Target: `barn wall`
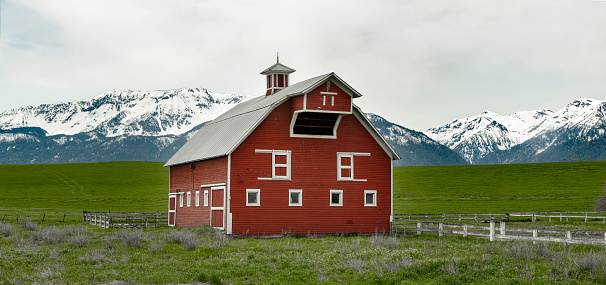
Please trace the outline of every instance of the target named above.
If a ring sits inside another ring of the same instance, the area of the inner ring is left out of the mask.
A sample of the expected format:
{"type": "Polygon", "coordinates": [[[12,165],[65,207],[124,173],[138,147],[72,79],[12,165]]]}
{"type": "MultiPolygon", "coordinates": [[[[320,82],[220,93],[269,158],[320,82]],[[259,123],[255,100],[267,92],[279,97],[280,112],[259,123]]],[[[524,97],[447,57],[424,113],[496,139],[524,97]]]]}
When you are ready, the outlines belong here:
{"type": "Polygon", "coordinates": [[[344,112],[351,112],[351,107],[352,99],[349,95],[339,88],[334,84],[324,84],[319,87],[308,93],[307,96],[306,109],[309,110],[335,111],[344,112]],[[326,92],[326,91],[330,92],[337,93],[337,95],[329,95],[321,94],[321,92],[326,92]],[[332,106],[331,97],[335,96],[334,97],[334,106],[332,106]],[[326,100],[324,103],[324,96],[326,96],[326,100]]]}
{"type": "Polygon", "coordinates": [[[391,159],[353,115],[344,115],[337,131],[337,139],[303,138],[293,138],[289,136],[292,104],[286,102],[274,110],[242,144],[232,153],[231,188],[231,212],[233,216],[232,234],[266,235],[286,233],[333,233],[389,231],[389,223],[391,211],[391,159]],[[254,149],[277,150],[288,150],[292,151],[291,162],[291,180],[258,180],[258,177],[270,177],[272,172],[271,165],[271,153],[256,153],[254,149]],[[337,181],[337,152],[371,153],[371,156],[355,156],[354,161],[355,179],[367,179],[367,181],[337,181]],[[288,189],[303,189],[302,207],[288,205],[288,189]],[[260,206],[246,206],[246,188],[251,189],[260,189],[260,206]],[[329,193],[330,189],[343,190],[343,206],[337,207],[329,205],[329,193]],[[364,206],[364,190],[377,190],[377,207],[364,206]]]}
{"type": "Polygon", "coordinates": [[[204,190],[210,190],[210,188],[200,188],[201,185],[205,185],[222,183],[226,183],[227,179],[227,157],[222,157],[193,163],[195,167],[192,170],[190,164],[179,165],[170,167],[170,193],[185,192],[183,207],[180,207],[178,195],[177,197],[177,217],[176,226],[183,227],[194,227],[210,224],[210,205],[204,208],[204,190]],[[200,202],[198,207],[195,206],[195,192],[200,190],[200,202]],[[191,192],[191,200],[190,207],[187,207],[187,192],[191,192]]]}

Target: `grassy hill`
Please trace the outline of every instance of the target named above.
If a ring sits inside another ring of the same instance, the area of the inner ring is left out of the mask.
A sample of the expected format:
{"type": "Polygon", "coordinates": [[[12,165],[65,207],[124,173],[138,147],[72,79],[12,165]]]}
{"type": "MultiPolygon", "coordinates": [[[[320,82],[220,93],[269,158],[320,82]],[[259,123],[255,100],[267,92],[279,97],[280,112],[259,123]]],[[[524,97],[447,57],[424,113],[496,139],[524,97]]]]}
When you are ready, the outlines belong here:
{"type": "MultiPolygon", "coordinates": [[[[394,169],[394,213],[448,213],[546,211],[562,211],[591,210],[595,197],[601,193],[606,179],[606,162],[574,162],[568,163],[501,165],[399,167],[394,169]]],[[[0,165],[0,215],[14,215],[19,212],[23,215],[47,215],[47,219],[59,219],[68,213],[68,219],[80,219],[82,210],[97,211],[132,211],[147,212],[166,211],[168,184],[168,168],[162,167],[163,163],[153,162],[105,162],[99,163],[28,165],[0,165]]]]}

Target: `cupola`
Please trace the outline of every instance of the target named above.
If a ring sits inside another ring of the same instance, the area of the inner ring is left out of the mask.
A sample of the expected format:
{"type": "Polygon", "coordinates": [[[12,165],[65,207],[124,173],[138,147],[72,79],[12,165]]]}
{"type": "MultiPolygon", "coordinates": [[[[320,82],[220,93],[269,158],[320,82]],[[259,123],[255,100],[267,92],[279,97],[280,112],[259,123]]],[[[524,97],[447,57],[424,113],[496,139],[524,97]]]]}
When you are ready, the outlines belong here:
{"type": "Polygon", "coordinates": [[[272,95],[280,90],[289,86],[289,74],[297,71],[284,65],[279,62],[279,55],[275,64],[261,72],[262,75],[266,75],[267,84],[267,88],[266,95],[272,95]]]}

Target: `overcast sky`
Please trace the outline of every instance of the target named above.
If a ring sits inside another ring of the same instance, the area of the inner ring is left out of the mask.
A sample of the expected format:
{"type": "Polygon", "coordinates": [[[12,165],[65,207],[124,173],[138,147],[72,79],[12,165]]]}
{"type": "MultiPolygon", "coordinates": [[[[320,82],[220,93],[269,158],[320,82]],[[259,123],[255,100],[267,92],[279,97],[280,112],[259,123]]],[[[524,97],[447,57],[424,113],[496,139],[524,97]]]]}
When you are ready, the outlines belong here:
{"type": "Polygon", "coordinates": [[[258,73],[276,62],[276,52],[280,52],[280,62],[298,71],[291,75],[291,83],[333,71],[364,96],[354,101],[365,111],[376,113],[395,123],[420,131],[487,110],[504,115],[518,111],[546,108],[556,110],[581,97],[606,100],[606,2],[585,0],[511,1],[465,0],[461,1],[401,0],[348,1],[222,0],[111,0],[97,1],[75,0],[0,0],[0,112],[17,107],[86,99],[113,89],[156,90],[190,87],[202,87],[218,93],[261,95],[265,93],[265,78],[258,73]]]}

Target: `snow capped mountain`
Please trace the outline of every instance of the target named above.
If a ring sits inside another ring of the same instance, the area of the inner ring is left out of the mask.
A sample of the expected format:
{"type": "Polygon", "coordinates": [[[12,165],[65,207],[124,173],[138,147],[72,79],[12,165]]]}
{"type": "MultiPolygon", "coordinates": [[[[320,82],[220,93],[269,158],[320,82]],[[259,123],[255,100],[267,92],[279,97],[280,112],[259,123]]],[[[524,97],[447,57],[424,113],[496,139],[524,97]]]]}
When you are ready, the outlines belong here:
{"type": "Polygon", "coordinates": [[[394,166],[413,166],[436,165],[449,165],[468,164],[459,155],[447,147],[435,141],[424,134],[401,126],[390,122],[383,118],[375,114],[369,113],[364,114],[374,126],[401,158],[400,160],[394,161],[394,166]]]}
{"type": "Polygon", "coordinates": [[[245,99],[245,97],[229,94],[217,94],[201,88],[189,89],[178,89],[147,92],[149,91],[114,90],[99,95],[91,99],[55,104],[46,104],[38,106],[30,106],[10,110],[0,113],[0,129],[9,129],[29,127],[37,127],[43,129],[49,135],[72,135],[89,132],[95,132],[107,137],[130,136],[134,135],[151,136],[182,135],[200,124],[213,119],[245,99]]]}
{"type": "Polygon", "coordinates": [[[606,124],[606,100],[598,100],[587,98],[581,98],[570,103],[563,108],[555,112],[545,109],[530,111],[523,111],[504,116],[492,112],[486,111],[478,115],[456,120],[441,127],[427,130],[425,134],[431,138],[455,150],[471,163],[510,163],[518,161],[532,161],[531,156],[537,155],[554,146],[573,139],[578,142],[586,142],[604,137],[606,124]],[[519,146],[523,146],[526,159],[519,157],[514,160],[502,157],[497,161],[484,159],[490,157],[495,158],[491,154],[509,151],[519,146]]]}

